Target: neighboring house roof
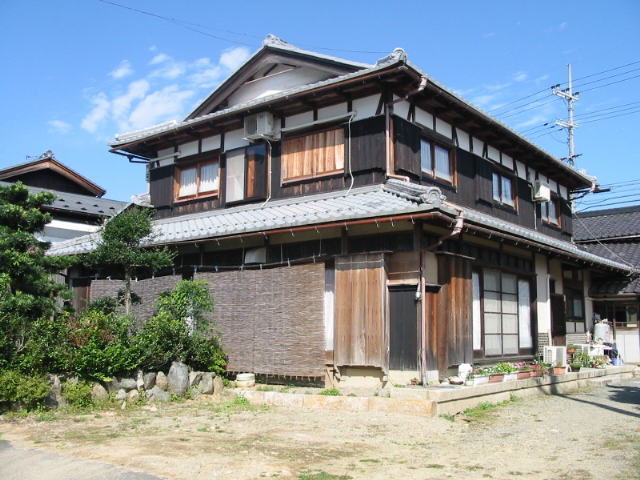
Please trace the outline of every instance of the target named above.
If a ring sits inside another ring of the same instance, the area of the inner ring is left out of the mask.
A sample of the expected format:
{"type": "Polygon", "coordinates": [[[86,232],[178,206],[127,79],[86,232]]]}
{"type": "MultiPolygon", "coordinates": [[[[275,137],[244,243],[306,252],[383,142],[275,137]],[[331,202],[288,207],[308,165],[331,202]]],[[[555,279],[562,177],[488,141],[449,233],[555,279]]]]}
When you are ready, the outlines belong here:
{"type": "MultiPolygon", "coordinates": [[[[434,213],[452,221],[463,210],[466,227],[471,230],[490,232],[505,238],[572,257],[587,262],[626,272],[634,270],[619,262],[598,256],[580,249],[574,245],[490,216],[469,208],[443,202],[444,198],[438,188],[421,186],[397,180],[390,179],[385,184],[355,188],[347,195],[341,191],[273,201],[266,203],[204,212],[163,219],[155,220],[153,237],[147,245],[163,245],[256,234],[268,234],[279,231],[307,226],[338,226],[365,219],[385,221],[404,216],[408,219],[421,214],[434,213]]],[[[92,234],[56,244],[49,250],[48,254],[63,255],[86,253],[95,248],[98,235],[92,234]]]]}
{"type": "MultiPolygon", "coordinates": [[[[110,143],[113,152],[122,153],[120,149],[130,153],[140,147],[139,142],[184,129],[204,126],[213,120],[236,114],[258,113],[259,109],[271,108],[273,103],[279,101],[289,102],[306,93],[358,80],[362,83],[364,78],[376,73],[380,74],[400,69],[406,75],[412,78],[419,78],[427,75],[408,61],[406,53],[401,49],[397,49],[390,55],[381,60],[375,65],[358,64],[299,49],[280,41],[284,45],[278,45],[274,37],[268,37],[262,48],[197,107],[190,115],[180,122],[173,121],[134,132],[117,135],[115,142],[110,143]],[[275,49],[284,53],[302,54],[308,58],[325,61],[329,58],[337,64],[355,71],[343,74],[336,74],[328,79],[287,89],[273,94],[256,98],[220,109],[224,105],[221,91],[226,94],[230,84],[239,78],[245,78],[247,65],[251,65],[256,58],[275,49]]],[[[570,180],[575,188],[588,188],[596,181],[594,177],[563,162],[503,123],[429,77],[429,84],[435,86],[439,93],[443,93],[456,104],[474,114],[484,127],[492,126],[504,136],[505,132],[514,142],[525,145],[528,150],[536,152],[546,164],[547,168],[570,180]]]]}
{"type": "Polygon", "coordinates": [[[627,277],[625,278],[620,278],[613,280],[600,281],[593,283],[588,294],[594,296],[629,295],[640,294],[640,278],[638,277],[633,278],[627,277]]]}
{"type": "Polygon", "coordinates": [[[58,175],[65,178],[75,184],[89,195],[100,197],[107,193],[104,189],[72,169],[58,161],[55,157],[54,153],[49,150],[36,159],[27,162],[2,169],[0,169],[0,180],[11,182],[15,182],[25,175],[39,171],[49,171],[54,175],[58,175]]]}
{"type": "Polygon", "coordinates": [[[574,240],[578,242],[594,240],[613,239],[619,239],[640,236],[640,205],[636,206],[602,210],[587,212],[579,212],[574,215],[574,240]]]}

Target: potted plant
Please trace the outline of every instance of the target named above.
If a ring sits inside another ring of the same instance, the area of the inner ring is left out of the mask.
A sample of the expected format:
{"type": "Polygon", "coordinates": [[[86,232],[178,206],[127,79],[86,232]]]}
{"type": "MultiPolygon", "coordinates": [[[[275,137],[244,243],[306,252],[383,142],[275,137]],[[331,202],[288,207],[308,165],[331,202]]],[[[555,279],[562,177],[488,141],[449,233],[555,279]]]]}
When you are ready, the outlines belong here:
{"type": "Polygon", "coordinates": [[[608,362],[608,357],[606,356],[595,356],[591,358],[592,366],[594,368],[605,368],[608,362]]]}
{"type": "Polygon", "coordinates": [[[561,375],[566,373],[566,366],[563,366],[561,362],[559,361],[554,365],[553,370],[553,374],[556,375],[561,375]]]}
{"type": "Polygon", "coordinates": [[[566,346],[567,350],[567,354],[573,355],[574,354],[579,350],[582,348],[579,345],[575,344],[570,344],[566,346]]]}
{"type": "Polygon", "coordinates": [[[592,359],[591,361],[591,356],[586,353],[577,353],[573,356],[572,363],[573,364],[580,364],[583,368],[591,367],[592,359]]]}
{"type": "Polygon", "coordinates": [[[524,362],[520,362],[520,363],[515,364],[515,366],[517,373],[517,378],[518,380],[525,379],[529,378],[533,369],[533,366],[529,364],[524,362]]]}
{"type": "Polygon", "coordinates": [[[489,382],[489,373],[487,368],[478,368],[469,373],[473,379],[474,386],[485,384],[489,382]]]}
{"type": "Polygon", "coordinates": [[[549,365],[545,364],[542,362],[535,360],[531,365],[532,368],[530,376],[534,378],[538,378],[543,376],[545,374],[544,373],[548,372],[549,365]]]}
{"type": "Polygon", "coordinates": [[[512,381],[517,380],[517,370],[514,364],[507,362],[500,362],[496,364],[496,371],[504,373],[503,381],[512,381]]]}
{"type": "Polygon", "coordinates": [[[573,362],[569,364],[571,371],[572,372],[576,373],[579,372],[582,366],[582,363],[579,363],[573,362]]]}

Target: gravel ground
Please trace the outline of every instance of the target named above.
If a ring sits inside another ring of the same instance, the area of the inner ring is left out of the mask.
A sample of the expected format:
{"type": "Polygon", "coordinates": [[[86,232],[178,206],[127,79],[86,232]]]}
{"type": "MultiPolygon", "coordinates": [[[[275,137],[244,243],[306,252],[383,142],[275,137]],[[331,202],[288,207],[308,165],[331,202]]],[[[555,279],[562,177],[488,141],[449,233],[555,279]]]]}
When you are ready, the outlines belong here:
{"type": "Polygon", "coordinates": [[[538,479],[640,479],[640,379],[628,379],[614,385],[578,391],[569,395],[539,397],[512,401],[491,410],[478,409],[452,418],[425,418],[394,414],[325,411],[248,405],[226,398],[207,397],[181,403],[92,412],[84,415],[59,414],[0,421],[1,438],[20,448],[34,448],[80,458],[100,461],[169,479],[187,480],[280,478],[313,480],[348,479],[443,479],[447,478],[538,479]]]}

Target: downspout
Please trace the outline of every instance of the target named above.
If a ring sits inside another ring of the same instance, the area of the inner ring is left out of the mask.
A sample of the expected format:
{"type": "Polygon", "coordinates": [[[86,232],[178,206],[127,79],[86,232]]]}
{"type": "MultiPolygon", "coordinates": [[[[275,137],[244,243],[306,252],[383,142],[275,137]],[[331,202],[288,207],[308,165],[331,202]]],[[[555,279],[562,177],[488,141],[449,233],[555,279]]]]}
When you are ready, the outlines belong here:
{"type": "Polygon", "coordinates": [[[409,177],[393,174],[394,170],[392,167],[392,158],[391,151],[392,147],[391,136],[391,128],[390,107],[396,103],[403,101],[416,94],[421,92],[426,88],[428,81],[428,76],[422,76],[418,87],[404,96],[395,100],[385,103],[385,134],[386,156],[386,178],[396,178],[408,182],[410,181],[409,177]]]}
{"type": "Polygon", "coordinates": [[[422,385],[427,385],[427,357],[426,330],[427,324],[425,299],[426,285],[424,266],[425,253],[438,247],[445,241],[461,233],[464,226],[464,211],[458,207],[448,202],[444,203],[457,209],[459,213],[455,219],[455,223],[451,232],[440,237],[437,242],[420,250],[420,299],[422,303],[420,311],[422,328],[420,356],[420,372],[422,385]]]}

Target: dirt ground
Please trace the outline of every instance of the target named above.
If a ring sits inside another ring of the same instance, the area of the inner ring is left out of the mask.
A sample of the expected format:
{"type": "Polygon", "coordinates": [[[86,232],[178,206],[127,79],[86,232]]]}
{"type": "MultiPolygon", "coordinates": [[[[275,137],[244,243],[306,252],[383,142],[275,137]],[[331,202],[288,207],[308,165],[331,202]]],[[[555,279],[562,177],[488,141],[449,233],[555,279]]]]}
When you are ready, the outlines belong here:
{"type": "Polygon", "coordinates": [[[247,479],[268,478],[318,480],[343,479],[443,479],[447,478],[534,479],[640,479],[640,379],[630,379],[614,385],[583,390],[570,395],[540,397],[513,401],[489,410],[478,409],[449,418],[426,418],[395,414],[344,412],[250,405],[234,400],[234,396],[204,397],[179,403],[149,405],[76,414],[47,413],[23,419],[0,420],[1,439],[16,446],[41,449],[65,455],[101,461],[172,480],[247,479]]]}

